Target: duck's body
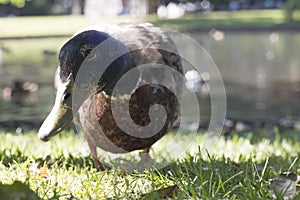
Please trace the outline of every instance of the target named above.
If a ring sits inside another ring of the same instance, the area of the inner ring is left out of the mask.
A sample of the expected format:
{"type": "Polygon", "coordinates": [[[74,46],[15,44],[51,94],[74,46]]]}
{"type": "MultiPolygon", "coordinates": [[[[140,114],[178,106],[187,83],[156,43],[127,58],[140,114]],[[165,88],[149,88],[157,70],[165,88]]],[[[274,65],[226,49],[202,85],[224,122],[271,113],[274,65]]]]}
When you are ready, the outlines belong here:
{"type": "MultiPolygon", "coordinates": [[[[82,73],[78,68],[86,62],[81,59],[76,59],[83,53],[83,60],[88,56],[84,54],[82,46],[90,46],[94,49],[99,47],[100,55],[107,57],[112,56],[125,49],[127,53],[120,53],[117,59],[112,59],[113,61],[103,74],[101,79],[97,81],[96,92],[93,94],[88,93],[79,103],[78,107],[79,120],[82,127],[87,134],[87,138],[94,160],[99,163],[96,153],[96,147],[99,147],[107,151],[115,153],[123,153],[141,149],[147,149],[168,132],[170,128],[178,116],[179,112],[179,102],[177,98],[181,91],[181,82],[179,78],[168,71],[160,69],[162,66],[166,66],[182,75],[182,67],[180,57],[173,42],[168,35],[158,28],[148,25],[122,24],[124,25],[109,27],[105,26],[93,27],[94,30],[79,33],[67,42],[61,50],[60,57],[60,63],[56,80],[58,86],[56,102],[50,114],[43,124],[39,132],[39,137],[44,140],[47,140],[65,128],[73,117],[68,116],[78,108],[72,110],[65,107],[70,106],[70,100],[66,100],[65,94],[71,91],[69,87],[76,85],[76,80],[82,73]],[[133,75],[124,83],[126,89],[122,90],[122,86],[115,93],[116,82],[130,71],[134,71],[133,75]],[[160,108],[155,107],[151,110],[152,114],[156,119],[150,119],[149,112],[149,108],[156,104],[162,105],[166,112],[166,118],[160,119],[162,115],[160,108]],[[106,34],[113,39],[112,44],[107,47],[103,39],[97,42],[92,41],[93,46],[90,41],[100,37],[108,38],[106,34]],[[143,128],[147,126],[152,123],[151,130],[159,130],[154,133],[143,128]],[[104,46],[110,49],[103,53],[104,46]],[[162,127],[160,122],[166,120],[162,127]],[[80,45],[76,47],[77,42],[80,41],[80,45]]],[[[87,79],[83,77],[84,82],[93,75],[97,74],[102,69],[93,67],[93,71],[88,73],[87,79]]]]}
{"type": "Polygon", "coordinates": [[[171,126],[178,116],[178,102],[176,97],[170,92],[166,92],[162,89],[154,88],[150,86],[144,86],[136,90],[136,91],[131,97],[129,107],[129,112],[132,119],[135,124],[143,127],[151,123],[149,116],[149,109],[150,105],[158,104],[163,105],[167,112],[167,117],[166,122],[161,130],[155,134],[147,132],[136,131],[136,132],[128,133],[120,129],[119,126],[134,130],[134,127],[130,128],[131,124],[131,119],[127,120],[126,112],[128,108],[126,108],[126,100],[120,99],[112,99],[103,93],[98,93],[92,98],[85,101],[80,109],[79,114],[80,121],[84,130],[89,138],[93,141],[94,145],[112,153],[123,153],[135,150],[144,149],[148,148],[165,134],[167,133],[171,126]],[[112,114],[111,101],[113,101],[113,105],[118,106],[116,109],[118,117],[121,121],[121,123],[117,125],[112,114]],[[131,136],[139,134],[137,137],[131,136]],[[153,90],[159,90],[156,92],[153,90]]]}

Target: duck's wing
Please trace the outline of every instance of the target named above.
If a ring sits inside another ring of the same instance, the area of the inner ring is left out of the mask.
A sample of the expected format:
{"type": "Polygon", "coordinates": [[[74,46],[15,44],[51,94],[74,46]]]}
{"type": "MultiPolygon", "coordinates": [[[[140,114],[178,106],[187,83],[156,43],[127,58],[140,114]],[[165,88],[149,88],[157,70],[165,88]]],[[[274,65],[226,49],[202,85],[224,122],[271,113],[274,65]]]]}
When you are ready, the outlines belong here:
{"type": "Polygon", "coordinates": [[[154,63],[167,64],[171,67],[182,73],[182,68],[180,56],[178,54],[176,46],[174,42],[166,31],[154,26],[150,23],[120,23],[122,24],[114,25],[100,24],[89,26],[75,34],[88,30],[95,30],[107,33],[124,44],[133,54],[136,65],[139,65],[149,63],[154,63]]]}
{"type": "Polygon", "coordinates": [[[131,53],[136,66],[140,66],[147,65],[142,68],[142,81],[149,82],[160,83],[170,89],[177,92],[177,95],[181,93],[182,82],[182,78],[178,74],[183,74],[182,64],[180,55],[178,53],[176,46],[174,42],[171,38],[168,33],[161,29],[150,24],[122,24],[118,26],[120,26],[124,34],[114,33],[113,36],[123,43],[128,48],[131,53]],[[170,68],[175,71],[170,71],[170,68]]]}
{"type": "Polygon", "coordinates": [[[165,31],[148,23],[138,24],[126,24],[124,23],[119,25],[121,31],[110,34],[123,43],[129,50],[133,52],[134,60],[137,65],[148,63],[162,64],[166,64],[172,67],[181,72],[182,71],[181,60],[174,42],[171,38],[169,34],[165,31]]]}

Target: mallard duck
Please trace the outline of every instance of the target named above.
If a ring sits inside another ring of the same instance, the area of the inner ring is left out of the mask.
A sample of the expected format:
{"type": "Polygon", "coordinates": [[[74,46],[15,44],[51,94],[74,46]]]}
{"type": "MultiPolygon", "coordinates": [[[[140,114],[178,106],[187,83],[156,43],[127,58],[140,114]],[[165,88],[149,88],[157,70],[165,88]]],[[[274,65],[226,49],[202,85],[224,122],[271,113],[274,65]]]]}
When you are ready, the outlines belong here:
{"type": "Polygon", "coordinates": [[[38,135],[41,140],[46,141],[66,128],[76,116],[86,135],[88,144],[95,164],[98,169],[103,170],[104,168],[97,156],[96,147],[114,153],[124,153],[139,150],[148,153],[151,146],[169,131],[179,114],[179,101],[177,97],[182,87],[181,80],[173,74],[159,69],[162,64],[183,75],[182,62],[175,45],[169,35],[160,29],[149,24],[119,24],[121,25],[95,27],[79,32],[63,45],[59,54],[59,65],[55,77],[55,84],[57,89],[55,103],[51,111],[39,129],[38,135]],[[118,80],[138,66],[145,66],[141,69],[136,70],[125,84],[124,90],[120,89],[118,95],[113,91],[118,80]],[[136,126],[143,128],[155,121],[165,121],[155,134],[139,131],[136,126]],[[152,119],[149,115],[150,108],[155,104],[163,105],[167,118],[161,119],[158,111],[154,109],[150,112],[158,117],[152,119]],[[74,101],[74,89],[75,85],[83,91],[81,96],[74,101]],[[100,71],[104,72],[96,83],[93,79],[100,71]],[[102,64],[108,60],[113,60],[105,70],[102,64]],[[112,108],[115,104],[117,108],[115,110],[118,120],[117,124],[112,108]],[[169,86],[157,84],[156,80],[169,83],[169,86]],[[171,88],[176,91],[177,95],[169,89],[171,88]]]}
{"type": "Polygon", "coordinates": [[[33,103],[37,100],[36,97],[31,95],[32,93],[37,91],[39,86],[38,85],[37,83],[19,80],[14,80],[13,85],[11,86],[5,87],[2,92],[2,96],[3,100],[8,101],[12,100],[13,101],[17,103],[33,103]]]}

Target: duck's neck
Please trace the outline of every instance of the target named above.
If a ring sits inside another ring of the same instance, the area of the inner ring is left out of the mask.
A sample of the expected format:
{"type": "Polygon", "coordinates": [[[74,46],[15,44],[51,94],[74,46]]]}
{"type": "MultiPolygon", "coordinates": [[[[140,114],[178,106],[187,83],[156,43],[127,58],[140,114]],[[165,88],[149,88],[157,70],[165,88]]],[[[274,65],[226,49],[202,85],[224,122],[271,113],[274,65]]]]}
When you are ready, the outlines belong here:
{"type": "Polygon", "coordinates": [[[103,91],[106,95],[111,96],[113,97],[130,95],[137,89],[140,84],[142,77],[141,72],[137,69],[133,63],[130,65],[126,66],[121,76],[113,81],[103,89],[103,91]]]}

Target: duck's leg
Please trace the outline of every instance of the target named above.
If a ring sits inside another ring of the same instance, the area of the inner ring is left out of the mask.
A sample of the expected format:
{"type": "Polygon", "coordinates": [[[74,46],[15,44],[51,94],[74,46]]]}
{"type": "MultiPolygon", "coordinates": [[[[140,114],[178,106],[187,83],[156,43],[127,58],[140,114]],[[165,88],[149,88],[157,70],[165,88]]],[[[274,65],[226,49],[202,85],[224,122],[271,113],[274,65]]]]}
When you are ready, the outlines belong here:
{"type": "Polygon", "coordinates": [[[152,159],[149,153],[150,152],[150,148],[146,148],[144,149],[140,152],[139,153],[140,159],[141,157],[141,162],[145,163],[149,163],[153,160],[152,159]]]}
{"type": "Polygon", "coordinates": [[[90,136],[86,135],[88,144],[90,149],[91,154],[93,159],[94,164],[98,171],[104,171],[105,169],[103,165],[99,160],[97,154],[97,148],[94,143],[91,139],[90,136]]]}

